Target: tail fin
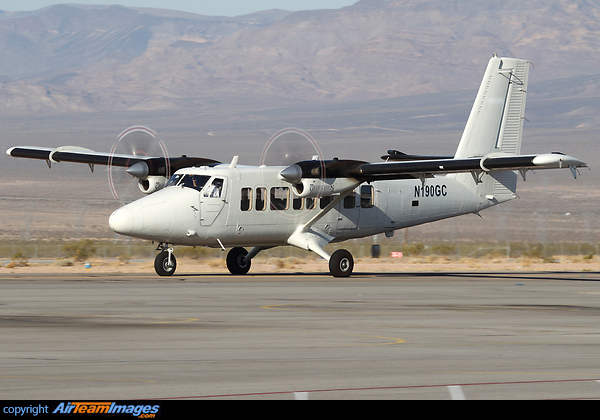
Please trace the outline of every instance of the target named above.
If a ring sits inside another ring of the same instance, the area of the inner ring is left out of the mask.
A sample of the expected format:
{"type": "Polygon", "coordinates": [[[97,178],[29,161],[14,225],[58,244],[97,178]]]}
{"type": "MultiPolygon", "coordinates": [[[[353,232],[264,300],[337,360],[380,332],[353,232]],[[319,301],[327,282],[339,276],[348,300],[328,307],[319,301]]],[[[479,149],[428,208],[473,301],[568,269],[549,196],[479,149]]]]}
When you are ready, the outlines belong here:
{"type": "Polygon", "coordinates": [[[520,154],[525,103],[529,66],[529,62],[525,60],[493,57],[489,62],[475,101],[456,153],[455,158],[481,157],[491,153],[497,152],[514,155],[520,154]]]}
{"type": "MultiPolygon", "coordinates": [[[[526,94],[529,68],[529,61],[510,58],[499,58],[494,56],[489,62],[483,79],[456,153],[455,159],[477,157],[483,157],[490,154],[511,155],[520,155],[526,94]]],[[[484,177],[476,187],[479,196],[491,200],[488,204],[496,204],[510,200],[516,197],[517,175],[515,171],[501,171],[491,173],[489,177],[484,177]]]]}

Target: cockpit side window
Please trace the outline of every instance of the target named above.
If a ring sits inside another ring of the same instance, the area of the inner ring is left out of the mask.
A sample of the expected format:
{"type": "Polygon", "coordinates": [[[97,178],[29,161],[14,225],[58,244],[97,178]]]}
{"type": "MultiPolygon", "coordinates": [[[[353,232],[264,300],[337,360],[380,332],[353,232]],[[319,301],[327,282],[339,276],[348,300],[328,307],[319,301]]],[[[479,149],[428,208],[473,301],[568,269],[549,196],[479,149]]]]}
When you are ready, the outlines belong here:
{"type": "Polygon", "coordinates": [[[224,179],[220,178],[214,178],[211,184],[206,190],[204,193],[205,198],[206,197],[221,197],[223,190],[224,183],[224,179]]]}

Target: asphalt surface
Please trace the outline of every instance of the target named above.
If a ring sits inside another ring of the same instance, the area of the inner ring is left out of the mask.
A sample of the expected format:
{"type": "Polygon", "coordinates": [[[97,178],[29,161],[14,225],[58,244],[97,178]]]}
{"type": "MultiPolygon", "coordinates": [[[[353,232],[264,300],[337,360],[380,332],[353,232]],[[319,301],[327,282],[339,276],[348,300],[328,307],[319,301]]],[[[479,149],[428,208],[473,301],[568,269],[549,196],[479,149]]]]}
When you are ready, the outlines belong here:
{"type": "Polygon", "coordinates": [[[154,399],[600,399],[600,274],[591,272],[553,273],[510,273],[430,273],[392,274],[358,273],[345,281],[318,274],[229,276],[221,275],[177,275],[167,279],[143,275],[52,275],[0,274],[0,394],[5,399],[67,399],[71,400],[154,399]]]}

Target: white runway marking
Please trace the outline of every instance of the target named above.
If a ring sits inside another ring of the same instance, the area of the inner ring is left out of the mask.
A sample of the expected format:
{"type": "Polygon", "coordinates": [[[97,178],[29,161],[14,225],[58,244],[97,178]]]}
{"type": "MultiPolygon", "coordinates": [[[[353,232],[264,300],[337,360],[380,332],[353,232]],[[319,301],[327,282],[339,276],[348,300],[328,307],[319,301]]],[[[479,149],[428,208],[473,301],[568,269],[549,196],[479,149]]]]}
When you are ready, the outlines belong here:
{"type": "Polygon", "coordinates": [[[448,387],[452,400],[466,400],[466,398],[461,386],[448,386],[448,387]]]}
{"type": "Polygon", "coordinates": [[[295,400],[309,400],[308,392],[295,392],[294,394],[295,400]]]}

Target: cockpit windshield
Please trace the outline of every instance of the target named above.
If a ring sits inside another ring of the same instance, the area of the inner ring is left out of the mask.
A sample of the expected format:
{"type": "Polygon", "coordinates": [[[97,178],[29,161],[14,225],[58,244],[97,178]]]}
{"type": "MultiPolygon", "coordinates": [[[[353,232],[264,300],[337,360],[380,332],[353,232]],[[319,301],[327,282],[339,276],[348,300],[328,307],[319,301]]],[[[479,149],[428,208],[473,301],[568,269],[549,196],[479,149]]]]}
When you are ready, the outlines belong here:
{"type": "Polygon", "coordinates": [[[192,188],[200,192],[204,186],[210,178],[209,176],[198,175],[182,174],[176,174],[171,177],[166,186],[166,187],[175,186],[192,188]]]}
{"type": "Polygon", "coordinates": [[[182,174],[173,174],[165,186],[165,188],[168,187],[177,185],[183,176],[182,174]]]}

